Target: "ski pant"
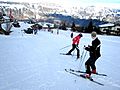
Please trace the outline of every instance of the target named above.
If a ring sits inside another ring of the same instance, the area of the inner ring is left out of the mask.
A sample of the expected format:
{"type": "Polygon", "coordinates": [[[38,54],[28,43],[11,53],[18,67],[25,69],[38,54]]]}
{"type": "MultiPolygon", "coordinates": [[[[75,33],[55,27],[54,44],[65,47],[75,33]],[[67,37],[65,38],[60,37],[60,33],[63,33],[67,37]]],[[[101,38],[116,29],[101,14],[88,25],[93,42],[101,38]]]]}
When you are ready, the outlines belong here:
{"type": "Polygon", "coordinates": [[[71,53],[75,48],[77,51],[77,58],[79,58],[80,54],[80,52],[78,46],[74,44],[72,44],[72,49],[67,53],[71,54],[71,53]]]}
{"type": "Polygon", "coordinates": [[[96,57],[90,57],[85,63],[86,69],[86,73],[91,75],[91,69],[93,70],[97,70],[96,69],[95,63],[96,61],[99,57],[95,58],[96,57]]]}

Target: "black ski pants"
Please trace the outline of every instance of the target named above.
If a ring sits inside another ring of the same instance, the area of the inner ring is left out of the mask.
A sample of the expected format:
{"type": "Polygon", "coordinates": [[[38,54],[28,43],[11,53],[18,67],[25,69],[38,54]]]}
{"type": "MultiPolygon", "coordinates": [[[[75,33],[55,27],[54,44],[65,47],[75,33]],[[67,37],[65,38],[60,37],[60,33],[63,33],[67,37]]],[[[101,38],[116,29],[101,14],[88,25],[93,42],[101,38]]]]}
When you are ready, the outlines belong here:
{"type": "Polygon", "coordinates": [[[96,69],[95,63],[96,61],[99,57],[95,58],[96,57],[90,57],[85,63],[86,69],[86,73],[90,74],[91,76],[91,69],[94,70],[96,69]]]}
{"type": "Polygon", "coordinates": [[[79,58],[80,54],[80,52],[78,46],[79,45],[73,44],[72,45],[72,49],[67,53],[71,54],[72,50],[73,52],[75,48],[77,51],[77,58],[79,58]]]}

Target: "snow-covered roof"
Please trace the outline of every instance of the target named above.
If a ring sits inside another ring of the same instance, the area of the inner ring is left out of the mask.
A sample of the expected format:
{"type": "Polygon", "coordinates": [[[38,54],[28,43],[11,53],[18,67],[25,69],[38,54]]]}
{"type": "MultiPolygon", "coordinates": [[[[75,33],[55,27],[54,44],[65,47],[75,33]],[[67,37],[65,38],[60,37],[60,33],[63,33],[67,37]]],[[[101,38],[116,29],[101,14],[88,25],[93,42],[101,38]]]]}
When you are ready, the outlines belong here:
{"type": "Polygon", "coordinates": [[[110,23],[105,24],[99,25],[99,27],[107,27],[112,26],[113,28],[114,24],[110,23]]]}
{"type": "Polygon", "coordinates": [[[54,24],[45,22],[43,23],[41,22],[37,23],[43,27],[48,27],[49,24],[51,26],[49,27],[54,27],[54,24]]]}

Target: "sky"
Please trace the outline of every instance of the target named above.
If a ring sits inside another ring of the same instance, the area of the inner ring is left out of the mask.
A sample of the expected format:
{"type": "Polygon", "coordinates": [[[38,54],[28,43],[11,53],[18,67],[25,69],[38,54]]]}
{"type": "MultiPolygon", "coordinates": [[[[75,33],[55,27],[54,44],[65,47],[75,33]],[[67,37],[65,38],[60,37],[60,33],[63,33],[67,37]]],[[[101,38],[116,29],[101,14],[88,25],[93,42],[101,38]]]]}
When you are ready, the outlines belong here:
{"type": "Polygon", "coordinates": [[[84,6],[88,6],[93,5],[102,6],[115,7],[120,8],[120,0],[0,0],[1,1],[10,1],[23,2],[29,2],[33,3],[38,2],[46,2],[57,3],[67,7],[74,6],[81,6],[79,5],[84,6]]]}

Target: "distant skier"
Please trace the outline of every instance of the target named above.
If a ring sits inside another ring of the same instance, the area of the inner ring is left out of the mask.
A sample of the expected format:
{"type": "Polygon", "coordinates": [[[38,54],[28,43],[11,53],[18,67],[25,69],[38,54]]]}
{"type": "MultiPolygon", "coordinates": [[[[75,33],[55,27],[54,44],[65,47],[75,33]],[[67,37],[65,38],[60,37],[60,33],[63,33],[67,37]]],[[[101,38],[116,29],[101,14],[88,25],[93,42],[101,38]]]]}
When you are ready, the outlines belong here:
{"type": "Polygon", "coordinates": [[[91,73],[95,73],[94,74],[96,73],[96,68],[95,63],[97,59],[101,56],[100,51],[100,45],[101,43],[97,36],[97,34],[94,30],[91,34],[92,40],[93,38],[92,45],[93,46],[88,45],[88,47],[85,47],[85,51],[86,50],[90,52],[90,56],[86,62],[85,61],[86,73],[88,74],[84,75],[88,78],[90,77],[91,73]],[[92,68],[92,72],[91,70],[92,68]],[[90,68],[91,68],[91,69],[90,70],[90,68]]]}
{"type": "Polygon", "coordinates": [[[73,37],[73,31],[70,36],[71,36],[72,39],[73,37]]]}
{"type": "Polygon", "coordinates": [[[71,53],[75,48],[77,51],[77,60],[79,58],[80,54],[79,47],[78,47],[80,39],[83,35],[80,33],[80,34],[73,38],[72,41],[73,41],[72,44],[72,49],[65,55],[71,55],[71,53]]]}

